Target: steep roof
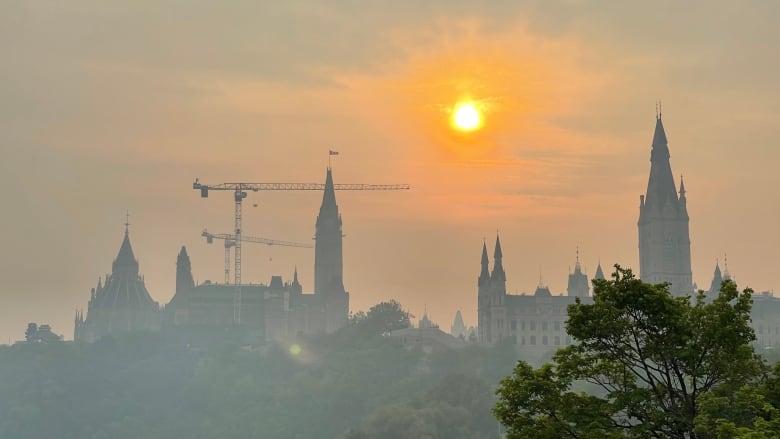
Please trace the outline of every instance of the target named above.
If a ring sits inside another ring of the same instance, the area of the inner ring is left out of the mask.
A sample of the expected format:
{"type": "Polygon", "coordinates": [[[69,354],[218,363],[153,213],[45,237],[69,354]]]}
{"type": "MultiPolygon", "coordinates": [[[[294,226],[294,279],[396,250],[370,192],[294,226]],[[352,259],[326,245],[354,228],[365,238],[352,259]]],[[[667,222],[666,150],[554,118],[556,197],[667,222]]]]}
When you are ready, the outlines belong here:
{"type": "Polygon", "coordinates": [[[656,212],[659,212],[669,204],[676,210],[678,209],[678,196],[670,163],[670,154],[667,139],[661,117],[656,118],[656,125],[652,143],[651,158],[651,167],[644,204],[643,213],[651,209],[656,212]]]}
{"type": "Polygon", "coordinates": [[[605,279],[604,273],[601,266],[600,261],[599,264],[598,264],[594,278],[597,279],[605,279]]]}

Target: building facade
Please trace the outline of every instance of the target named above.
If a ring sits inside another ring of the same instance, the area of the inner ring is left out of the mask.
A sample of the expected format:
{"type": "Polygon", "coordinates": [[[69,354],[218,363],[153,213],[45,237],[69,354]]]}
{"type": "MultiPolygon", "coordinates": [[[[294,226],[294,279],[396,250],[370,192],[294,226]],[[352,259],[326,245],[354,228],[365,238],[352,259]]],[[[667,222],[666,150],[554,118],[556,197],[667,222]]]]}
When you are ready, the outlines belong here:
{"type": "MultiPolygon", "coordinates": [[[[510,343],[530,358],[538,358],[558,348],[572,343],[565,330],[565,325],[569,305],[574,303],[578,298],[584,303],[590,303],[588,276],[583,272],[577,256],[574,272],[569,274],[567,294],[553,295],[548,287],[540,281],[533,294],[506,294],[506,275],[503,265],[503,253],[498,235],[494,250],[494,264],[490,271],[487,245],[483,243],[480,274],[478,278],[478,342],[486,344],[510,343]]],[[[603,273],[599,264],[598,272],[603,273]]]]}

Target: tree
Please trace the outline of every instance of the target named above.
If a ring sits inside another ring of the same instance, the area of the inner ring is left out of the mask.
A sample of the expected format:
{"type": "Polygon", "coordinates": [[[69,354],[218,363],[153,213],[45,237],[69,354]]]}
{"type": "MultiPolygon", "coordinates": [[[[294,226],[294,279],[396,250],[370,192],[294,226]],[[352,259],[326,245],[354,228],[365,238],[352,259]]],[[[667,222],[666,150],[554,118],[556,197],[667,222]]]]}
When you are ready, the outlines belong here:
{"type": "Polygon", "coordinates": [[[400,303],[394,300],[391,300],[386,302],[382,302],[370,308],[368,313],[358,313],[352,317],[352,323],[373,334],[381,334],[395,330],[409,327],[411,325],[409,313],[403,309],[400,303]]]}
{"type": "Polygon", "coordinates": [[[501,382],[494,412],[502,423],[507,426],[510,438],[525,437],[652,437],[695,438],[708,437],[695,426],[701,403],[710,393],[734,391],[757,382],[765,371],[763,362],[750,346],[756,337],[750,326],[751,290],[738,291],[734,282],[724,281],[718,296],[711,300],[700,291],[695,298],[671,296],[667,284],[647,284],[634,277],[631,271],[616,265],[612,280],[594,280],[593,304],[584,304],[579,300],[569,307],[566,330],[576,342],[554,354],[553,364],[547,364],[536,370],[521,361],[512,374],[501,382]],[[588,385],[597,391],[588,394],[574,389],[588,385]]]}

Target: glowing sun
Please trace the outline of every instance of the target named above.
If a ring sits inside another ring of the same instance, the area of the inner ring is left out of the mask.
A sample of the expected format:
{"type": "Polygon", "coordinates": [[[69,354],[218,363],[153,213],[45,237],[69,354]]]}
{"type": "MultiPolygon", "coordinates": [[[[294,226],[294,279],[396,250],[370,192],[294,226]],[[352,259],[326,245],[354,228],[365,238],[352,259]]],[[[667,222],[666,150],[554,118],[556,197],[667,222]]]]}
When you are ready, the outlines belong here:
{"type": "Polygon", "coordinates": [[[453,112],[453,117],[452,121],[455,128],[464,131],[472,131],[478,129],[482,123],[482,118],[478,110],[474,104],[470,102],[461,102],[456,105],[453,112]]]}

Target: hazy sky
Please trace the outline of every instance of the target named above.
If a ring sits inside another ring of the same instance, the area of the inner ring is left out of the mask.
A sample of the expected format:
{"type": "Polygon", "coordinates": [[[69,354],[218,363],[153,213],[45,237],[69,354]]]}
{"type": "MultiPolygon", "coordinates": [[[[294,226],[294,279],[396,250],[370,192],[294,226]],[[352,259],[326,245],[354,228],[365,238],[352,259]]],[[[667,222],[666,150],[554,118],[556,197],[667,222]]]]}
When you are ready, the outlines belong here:
{"type": "MultiPolygon", "coordinates": [[[[163,305],[173,295],[176,254],[186,244],[197,280],[223,278],[223,249],[205,244],[200,231],[229,232],[232,228],[232,195],[219,192],[204,200],[190,187],[195,177],[208,184],[235,181],[324,182],[328,148],[339,150],[333,174],[337,183],[410,183],[409,193],[343,192],[336,194],[343,215],[345,283],[353,312],[394,297],[420,318],[426,303],[432,319],[448,329],[458,308],[469,326],[476,321],[476,285],[483,236],[492,251],[496,230],[500,230],[510,291],[533,292],[541,274],[554,293],[564,292],[577,247],[590,276],[598,263],[638,266],[637,227],[639,196],[646,188],[656,100],[661,98],[675,175],[685,177],[690,217],[694,281],[708,288],[716,259],[728,253],[729,269],[739,283],[762,291],[780,287],[779,197],[780,41],[779,2],[690,1],[616,2],[558,1],[229,1],[10,1],[0,2],[0,181],[2,188],[0,223],[0,340],[21,338],[27,322],[51,323],[55,331],[72,338],[74,310],[86,307],[90,290],[109,270],[121,242],[126,209],[130,211],[131,238],[151,295],[163,305]],[[458,135],[450,128],[448,110],[464,97],[478,102],[485,111],[485,127],[476,134],[458,135]]],[[[252,193],[246,203],[244,232],[251,235],[310,243],[322,194],[302,192],[252,193]]],[[[273,273],[290,277],[296,263],[305,292],[313,289],[313,250],[246,245],[244,249],[244,279],[266,283],[273,273]]]]}

